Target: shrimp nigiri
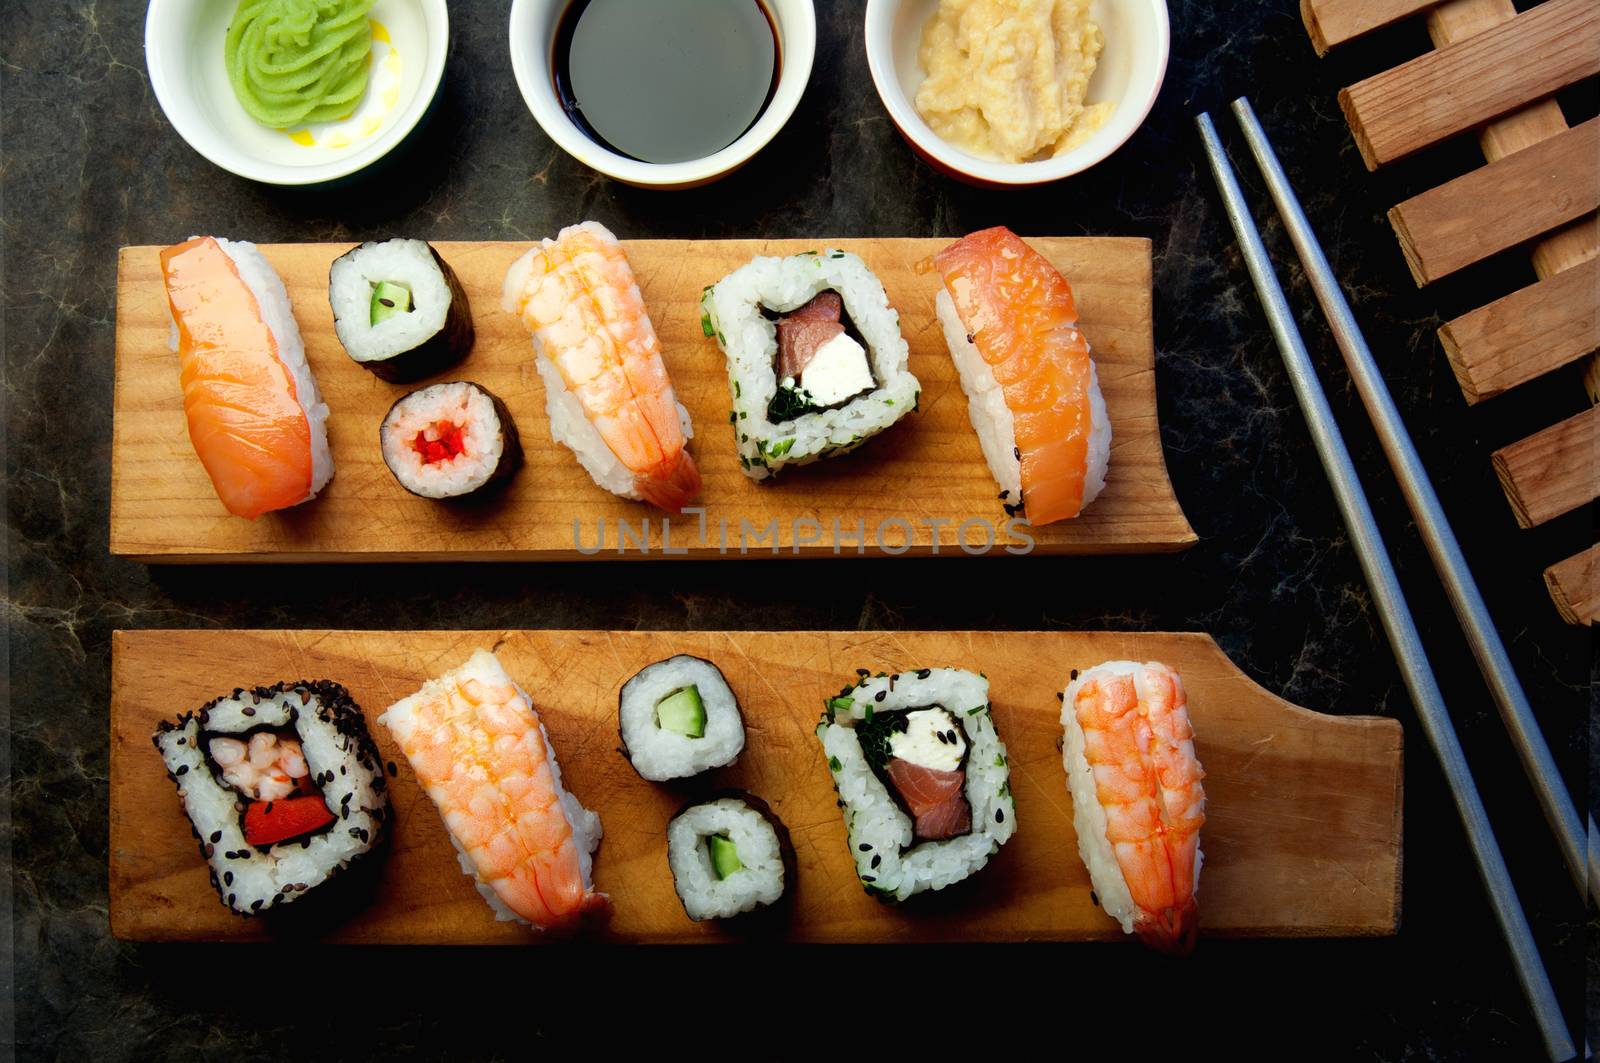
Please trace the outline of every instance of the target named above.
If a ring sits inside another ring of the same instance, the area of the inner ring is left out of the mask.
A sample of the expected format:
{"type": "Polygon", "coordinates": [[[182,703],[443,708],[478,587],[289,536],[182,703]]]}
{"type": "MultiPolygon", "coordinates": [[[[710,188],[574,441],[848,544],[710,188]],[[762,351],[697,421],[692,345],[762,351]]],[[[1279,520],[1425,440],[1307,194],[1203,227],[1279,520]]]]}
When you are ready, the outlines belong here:
{"type": "Polygon", "coordinates": [[[379,720],[399,743],[425,791],[437,807],[459,853],[459,864],[500,919],[518,919],[543,929],[573,924],[586,912],[606,909],[609,899],[592,887],[592,854],[602,838],[600,820],[565,789],[549,739],[530,702],[492,653],[480,649],[461,667],[425,684],[420,691],[390,706],[379,720]]]}
{"type": "Polygon", "coordinates": [[[1008,514],[1023,513],[1033,526],[1075,517],[1103,490],[1112,434],[1090,347],[1081,331],[1071,286],[1050,262],[1005,227],[977,231],[937,253],[918,269],[937,269],[944,282],[936,298],[936,312],[969,402],[969,415],[1008,514]]]}
{"type": "Polygon", "coordinates": [[[646,500],[670,512],[678,512],[698,495],[702,480],[685,442],[694,434],[688,413],[676,399],[657,338],[627,258],[614,235],[598,223],[586,222],[563,229],[555,240],[545,239],[516,261],[506,273],[503,307],[518,316],[533,336],[553,437],[571,450],[598,485],[622,497],[646,500]]]}
{"type": "Polygon", "coordinates": [[[1129,931],[1163,952],[1186,953],[1194,947],[1198,918],[1195,896],[1203,857],[1199,849],[1199,831],[1205,820],[1204,772],[1196,756],[1183,686],[1179,675],[1165,664],[1110,661],[1085,671],[1069,684],[1062,698],[1063,758],[1073,803],[1079,851],[1103,909],[1129,931]]]}
{"type": "Polygon", "coordinates": [[[252,243],[201,236],[161,250],[160,260],[173,326],[173,348],[179,352],[180,376],[190,440],[228,512],[251,519],[310,500],[333,475],[325,425],[329,408],[320,399],[284,284],[252,243]]]}

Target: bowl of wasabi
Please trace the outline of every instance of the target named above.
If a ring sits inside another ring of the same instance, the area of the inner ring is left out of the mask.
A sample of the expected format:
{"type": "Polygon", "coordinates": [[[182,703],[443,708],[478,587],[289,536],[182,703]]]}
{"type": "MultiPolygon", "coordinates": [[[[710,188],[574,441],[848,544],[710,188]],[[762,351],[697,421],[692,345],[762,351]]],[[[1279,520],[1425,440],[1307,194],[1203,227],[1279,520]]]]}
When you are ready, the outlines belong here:
{"type": "Polygon", "coordinates": [[[314,185],[350,176],[375,162],[401,143],[424,116],[442,80],[450,33],[446,0],[151,0],[145,23],[145,53],[152,90],[168,120],[193,149],[217,166],[242,177],[273,185],[314,185]]]}

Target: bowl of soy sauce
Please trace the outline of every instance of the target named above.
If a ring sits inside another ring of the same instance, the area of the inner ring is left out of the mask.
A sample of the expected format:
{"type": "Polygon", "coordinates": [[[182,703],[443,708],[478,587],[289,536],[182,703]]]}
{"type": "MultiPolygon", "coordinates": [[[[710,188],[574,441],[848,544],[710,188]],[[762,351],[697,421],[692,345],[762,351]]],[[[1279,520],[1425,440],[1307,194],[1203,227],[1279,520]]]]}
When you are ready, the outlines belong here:
{"type": "Polygon", "coordinates": [[[794,113],[809,78],[815,53],[816,19],[811,0],[512,0],[510,42],[513,70],[521,93],[536,121],[558,146],[591,168],[630,185],[659,188],[688,188],[708,183],[737,169],[768,143],[794,113]]]}

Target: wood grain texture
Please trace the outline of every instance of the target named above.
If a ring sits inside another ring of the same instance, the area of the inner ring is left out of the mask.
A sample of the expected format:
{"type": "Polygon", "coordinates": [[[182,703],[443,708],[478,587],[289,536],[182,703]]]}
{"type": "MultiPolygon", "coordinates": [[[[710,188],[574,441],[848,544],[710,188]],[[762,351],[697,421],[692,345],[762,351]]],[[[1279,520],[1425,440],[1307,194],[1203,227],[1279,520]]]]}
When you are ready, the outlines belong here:
{"type": "MultiPolygon", "coordinates": [[[[832,521],[840,521],[843,554],[856,553],[858,521],[864,522],[869,550],[880,544],[917,553],[959,552],[960,521],[978,517],[1003,530],[1006,519],[967,415],[967,404],[932,311],[937,283],[913,267],[947,240],[631,241],[626,244],[678,394],[693,416],[696,438],[691,447],[704,478],[704,525],[690,514],[672,520],[670,549],[689,557],[738,555],[740,521],[761,532],[777,521],[776,544],[747,537],[754,551],[833,556],[832,521]],[[700,290],[758,254],[786,254],[833,245],[859,253],[885,284],[911,349],[910,367],[922,382],[921,409],[850,457],[788,470],[773,483],[758,486],[741,474],[727,424],[730,399],[722,355],[700,329],[700,290]]],[[[334,335],[326,291],[328,265],[347,245],[269,245],[261,248],[288,286],[318,383],[333,412],[328,426],[336,473],[321,498],[252,523],[226,514],[188,441],[156,247],[123,248],[119,261],[116,395],[110,537],[112,553],[149,561],[340,561],[573,559],[595,546],[602,520],[609,533],[599,557],[617,557],[618,521],[647,526],[651,554],[663,555],[660,511],[614,497],[593,484],[568,451],[552,442],[529,337],[516,319],[499,309],[503,274],[527,244],[439,243],[470,297],[478,335],[472,355],[441,379],[471,378],[505,400],[521,433],[528,463],[498,499],[477,507],[443,506],[410,496],[396,483],[381,459],[377,426],[392,403],[412,386],[385,384],[347,358],[334,335]]],[[[1078,519],[1030,531],[1041,553],[1172,552],[1196,541],[1167,478],[1157,422],[1151,320],[1150,244],[1146,239],[1031,239],[1072,281],[1112,421],[1113,447],[1106,491],[1078,519]]],[[[981,545],[982,528],[971,527],[966,542],[981,545]]]]}
{"type": "Polygon", "coordinates": [[[1439,331],[1440,340],[1468,402],[1477,403],[1600,349],[1600,261],[1593,260],[1569,269],[1448,322],[1439,331]]]}
{"type": "Polygon", "coordinates": [[[1209,797],[1199,898],[1203,933],[1218,936],[1319,936],[1388,934],[1399,924],[1402,728],[1392,718],[1323,716],[1292,706],[1251,683],[1203,634],[888,632],[582,632],[133,631],[114,634],[111,722],[110,917],[114,935],[131,940],[262,940],[271,928],[233,916],[217,900],[149,736],[158,722],[236,687],[299,677],[327,677],[346,684],[363,707],[385,758],[400,763],[391,791],[398,828],[370,903],[330,930],[331,940],[353,943],[524,944],[536,939],[516,925],[497,923],[458,868],[439,818],[375,717],[425,680],[462,662],[474,647],[495,647],[511,674],[530,691],[548,728],[568,786],[602,817],[605,834],[595,865],[596,884],[613,895],[615,910],[596,938],[625,942],[727,941],[726,931],[685,918],[670,885],[662,831],[689,791],[643,783],[617,751],[616,694],[639,667],[678,651],[718,662],[742,702],[750,742],[737,766],[716,775],[712,785],[744,788],[767,799],[792,833],[799,865],[790,939],[825,942],[1109,939],[1122,935],[1090,899],[1090,883],[1076,853],[1070,803],[1059,753],[1059,692],[1072,669],[1118,658],[1163,659],[1184,675],[1209,797]],[[832,784],[814,733],[822,703],[862,667],[874,670],[962,666],[987,672],[997,728],[1008,747],[1020,831],[983,871],[959,886],[891,910],[866,896],[856,881],[832,784]]]}
{"type": "MultiPolygon", "coordinates": [[[[1559,104],[1551,98],[1524,106],[1484,126],[1477,134],[1486,161],[1493,162],[1566,131],[1569,127],[1559,104]]],[[[1426,20],[1431,38],[1439,48],[1455,43],[1511,20],[1518,14],[1511,0],[1450,0],[1431,9],[1426,20]]],[[[1544,279],[1595,258],[1600,252],[1600,221],[1594,215],[1550,234],[1533,245],[1532,258],[1537,276],[1544,279]]]]}
{"type": "Polygon", "coordinates": [[[1594,119],[1404,201],[1388,212],[1416,282],[1424,285],[1594,211],[1600,204],[1600,182],[1597,178],[1596,159],[1600,157],[1600,119],[1594,119]]]}
{"type": "Polygon", "coordinates": [[[1583,552],[1547,568],[1544,573],[1546,585],[1560,615],[1567,623],[1591,626],[1600,615],[1600,543],[1583,552]]]}
{"type": "Polygon", "coordinates": [[[1533,527],[1593,500],[1600,491],[1600,462],[1596,450],[1600,420],[1600,406],[1585,411],[1493,453],[1492,463],[1522,528],[1533,527]]]}
{"type": "Polygon", "coordinates": [[[1427,9],[1439,0],[1300,0],[1302,18],[1317,54],[1324,55],[1333,47],[1427,9]]]}
{"type": "Polygon", "coordinates": [[[1593,0],[1548,0],[1516,17],[1341,90],[1339,101],[1368,169],[1374,169],[1551,94],[1583,78],[1600,73],[1600,4],[1593,0]]]}

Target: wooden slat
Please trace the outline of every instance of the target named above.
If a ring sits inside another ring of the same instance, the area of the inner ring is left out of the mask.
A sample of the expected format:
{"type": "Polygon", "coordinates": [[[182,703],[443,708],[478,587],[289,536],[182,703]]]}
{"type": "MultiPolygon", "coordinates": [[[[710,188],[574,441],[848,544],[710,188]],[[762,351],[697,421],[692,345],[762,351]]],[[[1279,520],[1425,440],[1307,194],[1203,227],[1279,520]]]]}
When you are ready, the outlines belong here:
{"type": "Polygon", "coordinates": [[[1439,336],[1468,403],[1477,403],[1600,349],[1600,261],[1590,260],[1455,319],[1440,329],[1439,336]]]}
{"type": "Polygon", "coordinates": [[[1333,47],[1426,9],[1438,0],[1300,0],[1302,17],[1314,47],[1319,55],[1324,55],[1333,47]]]}
{"type": "Polygon", "coordinates": [[[1600,464],[1596,460],[1597,425],[1600,421],[1600,406],[1583,412],[1523,440],[1494,452],[1491,460],[1522,527],[1532,527],[1568,512],[1594,499],[1600,491],[1600,464]]]}
{"type": "MultiPolygon", "coordinates": [[[[110,522],[111,553],[148,562],[491,561],[576,560],[591,552],[606,529],[598,560],[622,557],[621,526],[627,524],[636,559],[643,539],[654,556],[740,557],[742,543],[753,553],[830,557],[864,552],[959,553],[962,537],[976,550],[984,540],[982,524],[961,525],[971,517],[990,520],[997,548],[1014,541],[968,416],[967,401],[933,313],[938,280],[916,273],[915,265],[948,241],[892,238],[832,240],[625,240],[676,391],[697,429],[690,447],[703,477],[702,517],[687,513],[666,526],[659,511],[605,493],[551,436],[528,333],[500,304],[505,269],[529,246],[522,242],[440,242],[435,247],[455,270],[467,294],[477,334],[472,354],[448,378],[473,379],[502,398],[519,428],[526,461],[502,494],[482,505],[448,506],[409,495],[397,484],[380,455],[377,426],[406,386],[386,384],[349,359],[335,336],[327,292],[329,263],[350,245],[283,244],[260,247],[287,286],[320,392],[332,410],[327,426],[336,474],[317,500],[249,522],[229,515],[222,507],[189,441],[156,247],[127,247],[119,254],[110,522]],[[830,246],[858,252],[885,285],[910,349],[910,367],[922,385],[920,409],[850,457],[787,470],[774,483],[756,484],[741,472],[729,423],[730,399],[725,360],[700,327],[700,290],[757,255],[796,253],[830,246]]],[[[1159,552],[1182,549],[1195,541],[1167,477],[1157,416],[1151,319],[1150,244],[1139,238],[1041,238],[1028,241],[1057,264],[1073,285],[1109,412],[1113,441],[1106,489],[1080,517],[1030,531],[1041,553],[1159,552]]]]}
{"type": "Polygon", "coordinates": [[[1585,77],[1600,73],[1600,4],[1594,0],[1549,0],[1507,22],[1343,89],[1338,98],[1368,168],[1374,169],[1553,93],[1585,77]]]}
{"type": "Polygon", "coordinates": [[[1600,148],[1600,119],[1592,119],[1576,127],[1407,200],[1390,210],[1389,216],[1415,279],[1421,286],[1578,218],[1600,206],[1600,181],[1596,181],[1594,163],[1600,148]]]}
{"type": "Polygon", "coordinates": [[[1591,626],[1600,614],[1600,588],[1596,578],[1600,573],[1600,543],[1582,552],[1546,569],[1543,575],[1549,592],[1561,616],[1569,623],[1591,626]]]}
{"type": "Polygon", "coordinates": [[[1250,681],[1205,634],[1072,632],[118,631],[113,638],[110,756],[109,923],[115,937],[134,940],[257,941],[295,932],[298,904],[285,909],[282,922],[240,919],[219,903],[150,737],[157,723],[234,688],[303,677],[329,678],[346,685],[363,709],[383,760],[398,763],[390,788],[395,833],[367,897],[324,935],[332,943],[530,944],[542,940],[522,926],[497,921],[461,871],[439,817],[377,715],[430,677],[460,664],[476,647],[492,648],[536,703],[571,793],[600,815],[604,836],[593,866],[596,886],[613,898],[612,918],[590,930],[598,942],[737,942],[737,931],[687,919],[673,893],[664,843],[664,825],[696,789],[646,783],[617,750],[617,696],[623,681],[646,664],[680,652],[714,660],[741,701],[748,741],[736,764],[696,783],[745,789],[767,800],[792,833],[797,865],[787,940],[826,942],[916,942],[1123,939],[1095,900],[1077,849],[1061,753],[1058,693],[1076,669],[1111,659],[1164,660],[1184,677],[1208,797],[1198,900],[1202,934],[1239,937],[1384,935],[1398,927],[1401,883],[1402,729],[1393,718],[1324,715],[1293,706],[1250,681]],[[895,908],[867,897],[856,878],[832,779],[814,733],[822,703],[862,667],[889,672],[941,665],[987,672],[994,721],[1008,752],[1018,832],[971,881],[895,908]]]}

